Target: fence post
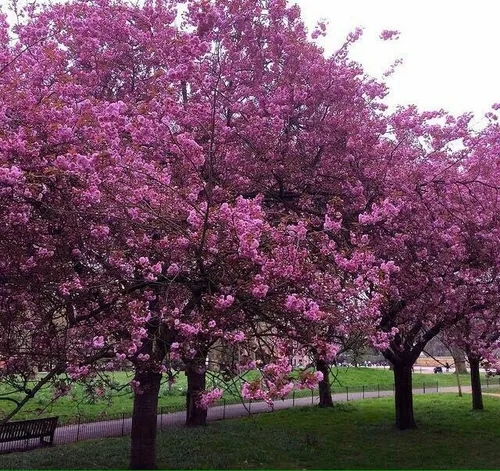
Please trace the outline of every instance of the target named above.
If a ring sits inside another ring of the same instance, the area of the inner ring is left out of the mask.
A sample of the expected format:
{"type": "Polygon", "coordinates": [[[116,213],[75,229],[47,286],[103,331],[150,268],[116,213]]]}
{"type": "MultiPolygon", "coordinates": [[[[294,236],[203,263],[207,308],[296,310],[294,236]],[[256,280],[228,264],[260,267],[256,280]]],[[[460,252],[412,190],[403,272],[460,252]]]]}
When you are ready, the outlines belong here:
{"type": "Polygon", "coordinates": [[[295,405],[295,390],[293,390],[292,399],[292,407],[296,406],[295,405]]]}
{"type": "Polygon", "coordinates": [[[225,420],[226,414],[226,401],[227,400],[223,399],[223,420],[225,420]]]}
{"type": "Polygon", "coordinates": [[[79,441],[80,429],[81,417],[79,414],[78,419],[77,435],[76,439],[77,443],[79,441]]]}
{"type": "Polygon", "coordinates": [[[349,400],[349,391],[347,385],[346,387],[346,396],[348,402],[349,400]]]}
{"type": "Polygon", "coordinates": [[[311,389],[311,405],[314,405],[314,389],[311,389]]]}
{"type": "Polygon", "coordinates": [[[423,393],[425,394],[426,393],[425,382],[423,382],[423,393]]]}
{"type": "Polygon", "coordinates": [[[437,380],[436,383],[436,392],[439,392],[439,385],[437,380]]]}
{"type": "Polygon", "coordinates": [[[250,398],[249,402],[249,406],[248,411],[249,415],[251,415],[251,405],[252,401],[250,398]]]}
{"type": "Polygon", "coordinates": [[[362,397],[364,400],[365,396],[365,387],[366,386],[362,385],[362,397]]]}

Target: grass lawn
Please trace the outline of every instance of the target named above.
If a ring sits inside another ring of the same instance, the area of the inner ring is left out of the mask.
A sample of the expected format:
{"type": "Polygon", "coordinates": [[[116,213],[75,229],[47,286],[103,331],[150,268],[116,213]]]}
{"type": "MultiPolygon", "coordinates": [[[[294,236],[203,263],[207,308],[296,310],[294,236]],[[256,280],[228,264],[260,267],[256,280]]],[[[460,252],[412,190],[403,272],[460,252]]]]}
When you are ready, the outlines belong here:
{"type": "MultiPolygon", "coordinates": [[[[14,420],[21,420],[29,418],[59,415],[61,423],[69,423],[76,422],[78,415],[87,420],[111,418],[118,417],[124,414],[129,417],[132,411],[133,395],[129,387],[114,395],[110,401],[100,400],[91,403],[84,397],[81,386],[75,385],[70,394],[51,403],[52,391],[48,389],[39,392],[16,416],[14,420]]],[[[363,385],[366,391],[386,390],[392,390],[393,384],[393,373],[389,370],[366,368],[343,367],[335,370],[332,378],[333,386],[333,392],[345,392],[347,387],[350,392],[362,391],[363,385]]],[[[159,399],[159,406],[165,412],[183,410],[185,406],[185,398],[186,380],[185,375],[181,373],[169,393],[167,385],[162,386],[159,399]]],[[[418,367],[413,376],[414,386],[421,388],[425,385],[428,392],[436,389],[436,382],[441,386],[456,386],[456,376],[450,373],[437,375],[431,374],[418,374],[418,367]]],[[[116,383],[127,384],[132,378],[132,373],[117,372],[112,374],[116,383]]],[[[0,401],[0,418],[9,410],[13,405],[6,401],[0,401]]],[[[225,394],[224,398],[228,403],[239,402],[238,398],[230,394],[225,394]]],[[[461,375],[461,382],[464,386],[471,383],[469,375],[461,375]]],[[[296,396],[311,395],[310,390],[296,392],[296,396]]]]}
{"type": "MultiPolygon", "coordinates": [[[[359,389],[364,385],[366,389],[376,390],[378,385],[384,389],[392,389],[393,380],[393,372],[388,369],[360,368],[348,367],[350,368],[339,368],[334,371],[333,384],[334,390],[341,390],[341,387],[347,387],[355,389],[359,389]]],[[[435,374],[430,374],[420,373],[417,366],[413,375],[413,381],[414,387],[422,387],[424,383],[429,387],[435,387],[436,382],[441,386],[456,386],[457,382],[456,375],[451,373],[435,374]]],[[[468,375],[460,375],[460,380],[462,385],[470,385],[470,376],[468,375]]]]}
{"type": "MultiPolygon", "coordinates": [[[[94,401],[89,401],[88,396],[84,394],[83,387],[78,384],[74,384],[69,394],[52,402],[53,394],[51,388],[44,388],[17,414],[13,420],[21,420],[29,418],[59,415],[61,424],[75,422],[79,416],[89,419],[101,419],[117,417],[122,414],[131,415],[133,403],[133,394],[131,389],[128,385],[120,392],[113,393],[110,399],[98,399],[94,401]]],[[[179,375],[178,382],[172,386],[172,391],[168,392],[167,384],[162,386],[159,399],[159,406],[165,408],[165,412],[181,410],[184,408],[186,399],[183,393],[187,383],[184,375],[179,375]]],[[[125,372],[115,372],[109,374],[117,384],[124,385],[133,379],[133,374],[125,372]]],[[[13,406],[8,402],[0,401],[0,417],[4,416],[13,406]]]]}
{"type": "MultiPolygon", "coordinates": [[[[484,397],[486,410],[479,412],[470,411],[470,395],[459,398],[453,394],[415,396],[415,410],[419,429],[402,432],[393,427],[394,417],[393,400],[389,398],[337,404],[334,409],[305,408],[282,411],[247,418],[216,422],[199,429],[173,428],[160,433],[158,440],[158,465],[160,469],[407,469],[500,469],[500,398],[484,397]]],[[[129,439],[125,438],[90,441],[46,449],[0,456],[0,467],[10,469],[79,469],[123,469],[127,467],[129,439]]]]}

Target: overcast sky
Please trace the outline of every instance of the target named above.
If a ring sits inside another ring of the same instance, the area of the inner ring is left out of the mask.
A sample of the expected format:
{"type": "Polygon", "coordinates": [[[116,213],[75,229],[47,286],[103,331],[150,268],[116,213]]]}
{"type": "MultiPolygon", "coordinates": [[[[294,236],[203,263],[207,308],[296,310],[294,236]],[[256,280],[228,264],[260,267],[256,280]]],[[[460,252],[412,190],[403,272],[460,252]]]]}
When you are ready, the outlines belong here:
{"type": "Polygon", "coordinates": [[[379,77],[398,58],[403,58],[403,62],[389,80],[391,91],[389,98],[390,104],[415,104],[424,109],[445,109],[454,113],[474,111],[480,119],[493,103],[500,102],[500,0],[479,0],[473,1],[450,0],[295,0],[301,8],[303,18],[311,30],[317,21],[322,18],[329,20],[328,36],[320,42],[327,52],[336,50],[350,31],[359,26],[364,28],[364,35],[352,50],[352,57],[363,64],[368,73],[379,77]],[[402,33],[397,41],[383,41],[377,38],[383,29],[397,29],[402,33]]]}

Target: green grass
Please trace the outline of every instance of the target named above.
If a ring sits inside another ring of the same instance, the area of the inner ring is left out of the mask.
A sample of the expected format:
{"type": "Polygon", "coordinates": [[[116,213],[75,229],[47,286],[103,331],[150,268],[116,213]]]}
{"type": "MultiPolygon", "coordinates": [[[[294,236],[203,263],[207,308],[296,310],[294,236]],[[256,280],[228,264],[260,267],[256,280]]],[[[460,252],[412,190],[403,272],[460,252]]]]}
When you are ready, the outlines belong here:
{"type": "MultiPolygon", "coordinates": [[[[348,368],[340,368],[334,371],[335,374],[333,387],[336,389],[340,386],[352,388],[360,388],[364,386],[373,390],[377,390],[377,385],[384,389],[392,389],[393,380],[393,372],[388,369],[358,368],[350,367],[348,368]]],[[[441,387],[456,386],[457,382],[456,375],[451,373],[435,374],[431,374],[419,373],[419,368],[416,366],[413,375],[413,383],[415,387],[422,387],[423,383],[430,387],[435,386],[437,381],[441,387]]],[[[460,375],[460,380],[462,385],[470,385],[470,376],[468,375],[460,375]]]]}
{"type": "MultiPolygon", "coordinates": [[[[484,397],[486,410],[479,412],[470,411],[470,395],[460,398],[453,394],[415,396],[415,409],[419,429],[402,432],[394,428],[393,400],[389,398],[337,404],[334,409],[304,408],[283,411],[241,419],[212,423],[206,427],[197,429],[173,428],[160,433],[158,439],[158,465],[160,469],[385,469],[500,469],[500,455],[498,444],[500,437],[500,398],[484,397]]],[[[82,469],[123,469],[127,467],[129,439],[124,438],[89,441],[70,445],[0,456],[0,467],[11,469],[82,469]]]]}
{"type": "MultiPolygon", "coordinates": [[[[71,423],[77,421],[78,416],[87,419],[103,419],[117,417],[123,414],[130,417],[133,405],[133,394],[131,388],[127,386],[119,392],[112,393],[112,397],[108,399],[89,400],[81,384],[74,384],[69,394],[60,398],[53,402],[53,393],[51,388],[42,389],[34,398],[30,400],[22,410],[17,414],[13,420],[21,420],[29,418],[59,415],[61,423],[71,423]]],[[[165,412],[181,410],[185,407],[185,398],[186,380],[183,374],[172,387],[172,391],[168,393],[168,385],[162,385],[159,398],[159,406],[164,408],[165,412]]],[[[109,375],[117,384],[126,385],[133,377],[132,373],[122,372],[116,372],[109,375]]],[[[0,401],[0,418],[12,409],[12,403],[0,401]]]]}
{"type": "MultiPolygon", "coordinates": [[[[86,399],[81,386],[75,384],[70,394],[51,403],[52,393],[50,389],[43,390],[24,407],[16,416],[14,420],[21,420],[29,418],[59,415],[61,423],[69,423],[76,422],[79,415],[86,420],[97,420],[118,417],[124,414],[130,417],[133,403],[133,394],[129,387],[114,395],[109,401],[101,400],[92,403],[86,399]]],[[[392,390],[393,384],[393,373],[389,370],[364,368],[344,367],[336,369],[332,378],[334,392],[345,392],[348,387],[350,392],[360,392],[364,387],[366,391],[387,390],[392,390]]],[[[162,386],[159,399],[159,405],[165,413],[185,409],[185,402],[186,376],[181,372],[172,388],[172,392],[168,392],[167,384],[162,386]]],[[[413,376],[414,387],[423,387],[424,382],[427,391],[434,391],[436,387],[436,381],[441,386],[456,386],[456,376],[452,374],[431,375],[427,374],[419,374],[417,367],[413,376]]],[[[132,373],[116,372],[112,377],[117,383],[125,384],[132,379],[132,373]]],[[[12,403],[0,401],[0,418],[6,414],[12,407],[12,403]]],[[[227,393],[224,397],[227,403],[239,402],[239,398],[227,393]]],[[[470,384],[470,375],[461,375],[461,383],[465,385],[470,384]]],[[[296,392],[297,397],[311,395],[310,390],[296,392]]]]}

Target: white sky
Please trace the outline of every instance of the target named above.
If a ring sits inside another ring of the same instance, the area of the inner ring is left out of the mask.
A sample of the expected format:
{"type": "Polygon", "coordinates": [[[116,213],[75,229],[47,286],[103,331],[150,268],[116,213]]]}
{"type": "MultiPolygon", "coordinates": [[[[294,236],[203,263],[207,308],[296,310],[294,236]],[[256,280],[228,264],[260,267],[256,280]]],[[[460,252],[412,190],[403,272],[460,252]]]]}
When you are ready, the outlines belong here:
{"type": "Polygon", "coordinates": [[[343,42],[347,34],[357,26],[364,27],[364,35],[352,49],[351,57],[362,64],[370,75],[378,77],[398,58],[403,58],[403,62],[388,81],[391,91],[388,100],[389,105],[404,104],[416,104],[422,109],[444,109],[454,113],[473,111],[476,115],[475,122],[479,121],[492,104],[500,101],[500,0],[486,0],[466,1],[460,0],[294,0],[302,9],[302,15],[311,32],[318,19],[324,18],[329,21],[328,34],[320,43],[327,53],[336,50],[343,42]],[[381,41],[378,34],[385,29],[401,31],[398,41],[381,41]]]}

